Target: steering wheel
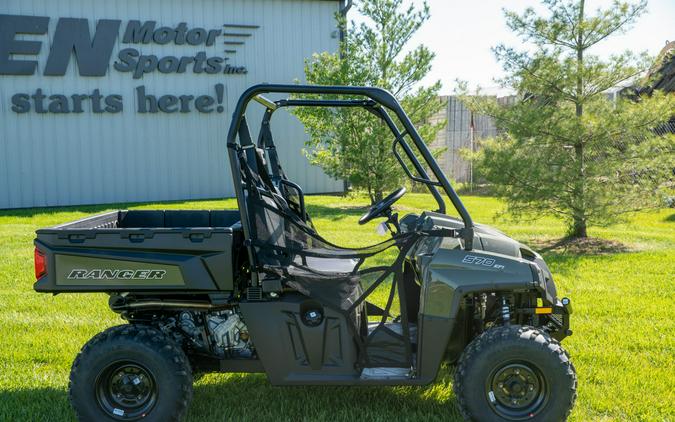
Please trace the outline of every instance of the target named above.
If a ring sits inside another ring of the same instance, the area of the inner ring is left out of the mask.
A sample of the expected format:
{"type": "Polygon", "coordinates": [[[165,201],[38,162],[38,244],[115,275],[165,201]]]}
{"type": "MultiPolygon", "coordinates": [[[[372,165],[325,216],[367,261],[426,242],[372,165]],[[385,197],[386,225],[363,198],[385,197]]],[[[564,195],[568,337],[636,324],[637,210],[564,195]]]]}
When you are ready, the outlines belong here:
{"type": "Polygon", "coordinates": [[[406,187],[401,187],[390,194],[369,208],[369,209],[359,220],[359,224],[362,225],[381,215],[403,196],[406,192],[406,187]]]}

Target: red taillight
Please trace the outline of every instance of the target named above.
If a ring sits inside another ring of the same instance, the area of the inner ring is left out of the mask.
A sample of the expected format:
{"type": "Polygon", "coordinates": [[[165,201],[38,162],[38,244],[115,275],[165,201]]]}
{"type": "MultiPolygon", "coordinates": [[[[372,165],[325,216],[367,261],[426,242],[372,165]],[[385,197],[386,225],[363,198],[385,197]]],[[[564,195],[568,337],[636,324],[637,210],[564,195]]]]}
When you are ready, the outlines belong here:
{"type": "Polygon", "coordinates": [[[46,260],[45,255],[37,248],[35,248],[34,253],[34,258],[35,278],[38,279],[47,273],[46,260]]]}

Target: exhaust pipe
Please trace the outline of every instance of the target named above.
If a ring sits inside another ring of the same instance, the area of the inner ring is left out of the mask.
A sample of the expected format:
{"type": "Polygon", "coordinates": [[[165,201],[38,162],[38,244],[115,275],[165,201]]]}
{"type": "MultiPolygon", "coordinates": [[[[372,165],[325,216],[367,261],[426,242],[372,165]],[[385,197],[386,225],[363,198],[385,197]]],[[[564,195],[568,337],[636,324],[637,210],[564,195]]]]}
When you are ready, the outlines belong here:
{"type": "Polygon", "coordinates": [[[229,304],[213,304],[209,302],[184,301],[176,300],[168,301],[158,300],[138,301],[127,303],[124,298],[118,297],[111,297],[109,301],[109,306],[113,311],[118,312],[136,310],[199,310],[204,311],[228,309],[233,306],[229,304]]]}

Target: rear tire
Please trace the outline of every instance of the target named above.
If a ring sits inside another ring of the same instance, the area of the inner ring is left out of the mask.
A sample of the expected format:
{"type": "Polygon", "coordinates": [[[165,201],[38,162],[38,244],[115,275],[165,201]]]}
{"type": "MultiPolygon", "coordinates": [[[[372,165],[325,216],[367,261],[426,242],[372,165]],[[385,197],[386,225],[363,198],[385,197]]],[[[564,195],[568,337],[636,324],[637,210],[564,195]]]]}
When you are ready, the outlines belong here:
{"type": "Polygon", "coordinates": [[[469,344],[460,359],[456,370],[453,388],[459,403],[460,411],[465,419],[477,421],[516,421],[520,420],[553,422],[566,420],[574,404],[577,384],[576,373],[567,353],[558,342],[543,331],[529,326],[510,325],[492,328],[483,333],[469,344]]]}
{"type": "Polygon", "coordinates": [[[182,349],[160,331],[152,327],[139,325],[124,325],[111,328],[93,337],[81,350],[74,362],[70,373],[69,398],[79,421],[180,421],[184,416],[192,397],[192,375],[189,362],[182,349]]]}

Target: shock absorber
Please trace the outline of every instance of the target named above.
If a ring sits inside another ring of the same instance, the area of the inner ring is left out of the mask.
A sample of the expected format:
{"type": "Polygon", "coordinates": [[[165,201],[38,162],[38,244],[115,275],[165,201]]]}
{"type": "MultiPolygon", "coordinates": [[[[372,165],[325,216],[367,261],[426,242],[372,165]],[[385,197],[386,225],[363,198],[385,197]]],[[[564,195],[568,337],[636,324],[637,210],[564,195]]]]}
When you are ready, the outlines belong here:
{"type": "Polygon", "coordinates": [[[506,325],[510,324],[510,320],[511,318],[510,313],[510,309],[508,301],[505,296],[501,297],[502,306],[501,310],[503,323],[506,325]]]}

